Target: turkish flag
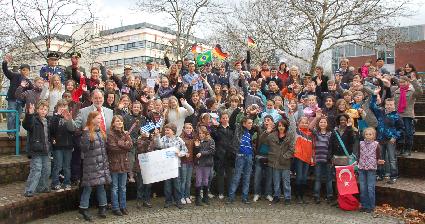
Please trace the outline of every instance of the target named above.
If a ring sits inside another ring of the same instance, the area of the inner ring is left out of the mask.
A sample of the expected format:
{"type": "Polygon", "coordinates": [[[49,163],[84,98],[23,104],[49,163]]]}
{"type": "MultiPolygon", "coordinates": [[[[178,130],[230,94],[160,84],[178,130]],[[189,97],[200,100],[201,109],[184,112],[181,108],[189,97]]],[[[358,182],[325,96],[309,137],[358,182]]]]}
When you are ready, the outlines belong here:
{"type": "Polygon", "coordinates": [[[356,178],[354,171],[354,166],[335,166],[336,170],[336,174],[337,186],[339,195],[355,194],[359,193],[356,178]]]}

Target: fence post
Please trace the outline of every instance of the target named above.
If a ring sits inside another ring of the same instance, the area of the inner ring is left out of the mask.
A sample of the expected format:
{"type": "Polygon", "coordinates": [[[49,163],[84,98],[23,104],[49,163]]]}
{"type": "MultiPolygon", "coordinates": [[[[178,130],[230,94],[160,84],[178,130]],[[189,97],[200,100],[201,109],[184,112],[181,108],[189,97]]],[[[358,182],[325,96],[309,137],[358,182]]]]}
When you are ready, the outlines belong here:
{"type": "Polygon", "coordinates": [[[20,122],[19,112],[17,111],[13,112],[16,114],[15,119],[16,123],[15,124],[15,144],[16,144],[15,148],[15,152],[16,156],[19,156],[20,152],[20,131],[19,120],[20,122]]]}

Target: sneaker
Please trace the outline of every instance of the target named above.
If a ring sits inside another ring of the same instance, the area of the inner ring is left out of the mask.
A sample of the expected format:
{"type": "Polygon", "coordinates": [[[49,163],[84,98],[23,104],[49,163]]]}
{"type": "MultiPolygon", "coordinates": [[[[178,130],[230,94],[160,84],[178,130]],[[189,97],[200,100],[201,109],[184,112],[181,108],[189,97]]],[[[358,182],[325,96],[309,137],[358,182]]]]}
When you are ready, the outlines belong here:
{"type": "Polygon", "coordinates": [[[395,184],[397,180],[396,178],[392,178],[386,182],[388,183],[386,184],[395,184]]]}
{"type": "Polygon", "coordinates": [[[70,185],[66,185],[65,187],[65,191],[68,191],[72,189],[70,185]]]}
{"type": "Polygon", "coordinates": [[[186,200],[183,198],[182,197],[181,202],[182,204],[186,204],[186,200]]]}
{"type": "Polygon", "coordinates": [[[226,204],[233,204],[234,203],[234,199],[228,198],[228,201],[227,199],[226,204]]]}
{"type": "Polygon", "coordinates": [[[251,202],[247,199],[242,199],[242,203],[245,204],[250,204],[251,202]]]}
{"type": "Polygon", "coordinates": [[[257,202],[259,199],[259,195],[257,194],[255,194],[253,198],[253,202],[257,202]]]}
{"type": "Polygon", "coordinates": [[[314,197],[314,201],[316,204],[320,204],[320,198],[318,197],[314,197]]]}
{"type": "Polygon", "coordinates": [[[217,197],[221,200],[225,199],[224,198],[224,195],[221,194],[217,197]]]}
{"type": "Polygon", "coordinates": [[[185,199],[186,203],[187,204],[191,204],[192,203],[189,197],[185,199]]]}
{"type": "Polygon", "coordinates": [[[273,201],[273,197],[269,195],[267,195],[266,198],[269,202],[272,202],[273,201]]]}
{"type": "Polygon", "coordinates": [[[291,200],[289,199],[285,199],[284,202],[285,205],[290,205],[291,204],[291,200]]]}
{"type": "Polygon", "coordinates": [[[272,203],[276,204],[277,203],[281,200],[280,199],[279,197],[274,197],[272,203]]]}
{"type": "Polygon", "coordinates": [[[173,204],[170,202],[166,202],[164,206],[164,208],[168,208],[173,204]]]}
{"type": "Polygon", "coordinates": [[[152,204],[148,201],[147,202],[143,202],[143,206],[148,208],[152,208],[152,204]]]}
{"type": "Polygon", "coordinates": [[[32,197],[35,195],[33,193],[29,192],[25,192],[24,195],[26,197],[32,197]]]}
{"type": "Polygon", "coordinates": [[[183,209],[183,205],[180,203],[176,203],[176,207],[179,209],[183,209]]]}
{"type": "Polygon", "coordinates": [[[57,185],[53,187],[52,190],[59,192],[61,191],[59,190],[62,190],[60,185],[57,185]]]}
{"type": "Polygon", "coordinates": [[[131,176],[128,180],[129,183],[135,183],[135,179],[132,177],[131,176]]]}
{"type": "Polygon", "coordinates": [[[214,198],[216,196],[211,193],[208,193],[208,197],[210,198],[214,198]]]}

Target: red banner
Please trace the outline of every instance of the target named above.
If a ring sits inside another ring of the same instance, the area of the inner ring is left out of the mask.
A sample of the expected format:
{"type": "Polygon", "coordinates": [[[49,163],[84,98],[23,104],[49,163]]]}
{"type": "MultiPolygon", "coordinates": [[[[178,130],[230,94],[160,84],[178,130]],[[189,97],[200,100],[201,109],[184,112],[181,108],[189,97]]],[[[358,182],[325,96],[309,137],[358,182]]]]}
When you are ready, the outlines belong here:
{"type": "Polygon", "coordinates": [[[354,166],[336,166],[336,174],[337,186],[339,195],[355,194],[359,193],[356,178],[354,171],[354,166]]]}

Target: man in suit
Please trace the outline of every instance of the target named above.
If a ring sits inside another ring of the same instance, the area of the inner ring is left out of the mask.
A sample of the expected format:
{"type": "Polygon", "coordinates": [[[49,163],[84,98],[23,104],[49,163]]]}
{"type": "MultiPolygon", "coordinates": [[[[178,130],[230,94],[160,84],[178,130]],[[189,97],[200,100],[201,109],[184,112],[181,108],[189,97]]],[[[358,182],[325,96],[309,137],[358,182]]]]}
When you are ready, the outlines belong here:
{"type": "Polygon", "coordinates": [[[72,115],[68,113],[70,112],[65,112],[64,117],[67,121],[68,119],[67,125],[69,125],[69,128],[73,130],[81,130],[85,127],[88,116],[90,112],[94,111],[98,111],[102,113],[103,122],[105,122],[100,126],[104,125],[106,133],[107,133],[108,135],[111,124],[113,115],[113,111],[109,108],[103,107],[104,99],[103,91],[96,89],[92,91],[91,96],[92,105],[81,109],[75,120],[72,120],[72,115]]]}

